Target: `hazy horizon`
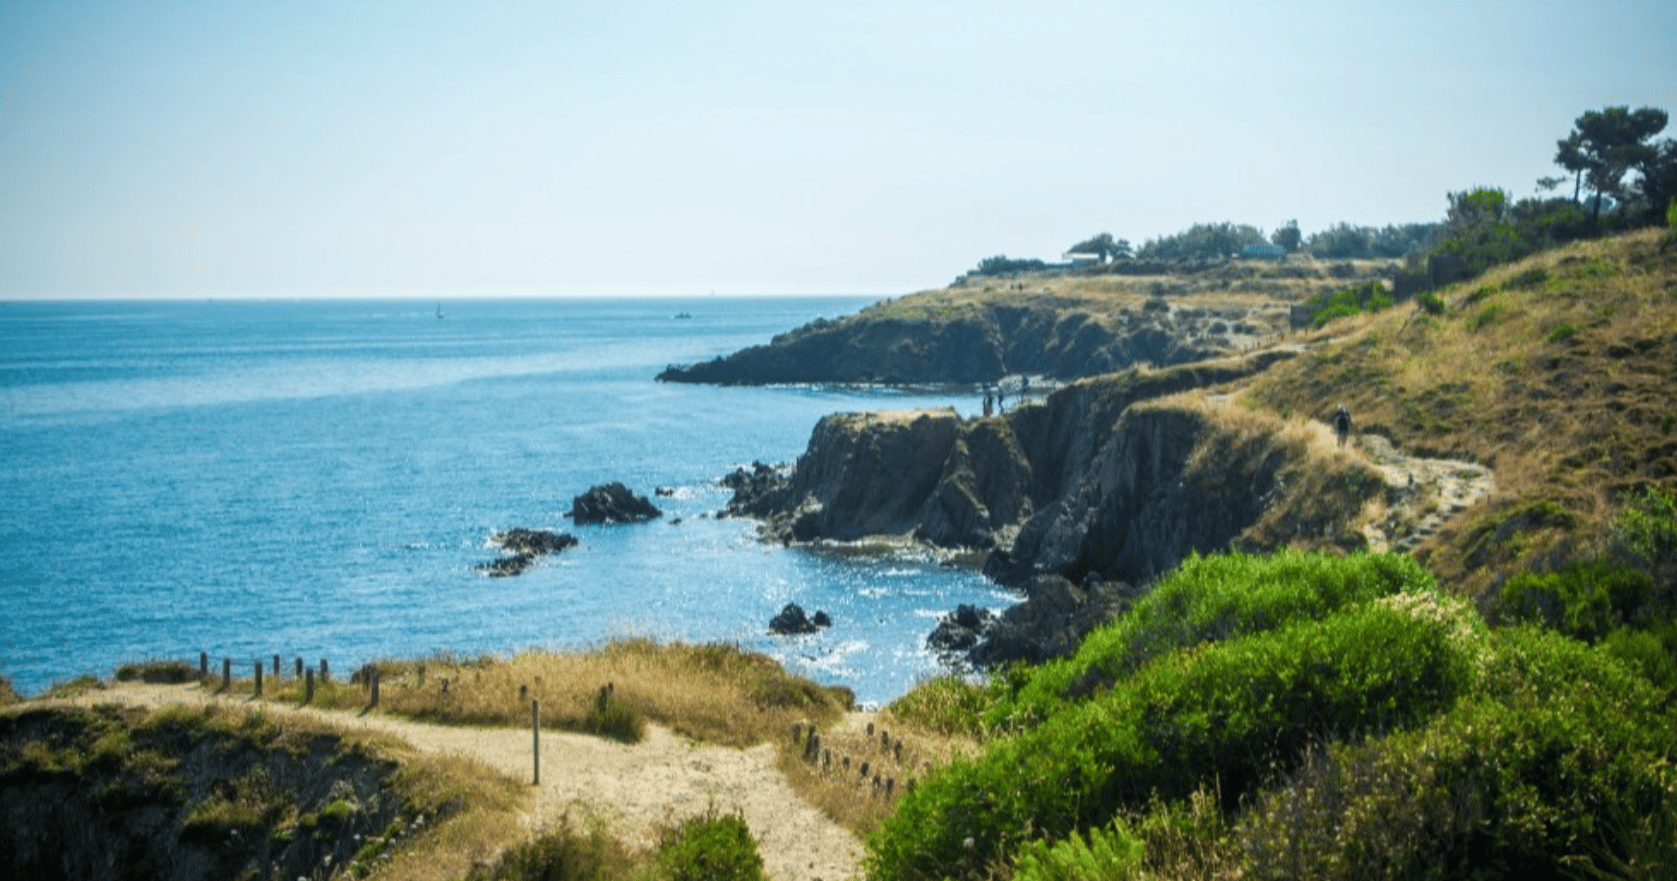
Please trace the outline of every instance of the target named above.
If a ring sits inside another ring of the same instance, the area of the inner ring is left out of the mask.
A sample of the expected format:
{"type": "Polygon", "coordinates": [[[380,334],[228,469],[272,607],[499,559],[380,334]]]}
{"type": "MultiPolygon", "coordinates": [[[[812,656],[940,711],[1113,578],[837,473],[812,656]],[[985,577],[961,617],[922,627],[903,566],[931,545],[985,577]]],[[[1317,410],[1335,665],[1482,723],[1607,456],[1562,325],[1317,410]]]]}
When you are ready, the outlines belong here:
{"type": "Polygon", "coordinates": [[[1307,234],[1340,222],[1375,226],[1442,219],[1447,193],[1482,185],[1531,196],[1578,113],[1610,105],[1677,107],[1677,5],[1650,0],[1367,3],[958,3],[930,0],[811,5],[761,2],[580,4],[297,0],[283,4],[119,0],[102,4],[0,3],[0,300],[381,297],[424,300],[482,296],[893,296],[941,286],[990,255],[1056,260],[1069,245],[1103,231],[1138,244],[1204,222],[1252,223],[1268,231],[1294,218],[1307,234]]]}

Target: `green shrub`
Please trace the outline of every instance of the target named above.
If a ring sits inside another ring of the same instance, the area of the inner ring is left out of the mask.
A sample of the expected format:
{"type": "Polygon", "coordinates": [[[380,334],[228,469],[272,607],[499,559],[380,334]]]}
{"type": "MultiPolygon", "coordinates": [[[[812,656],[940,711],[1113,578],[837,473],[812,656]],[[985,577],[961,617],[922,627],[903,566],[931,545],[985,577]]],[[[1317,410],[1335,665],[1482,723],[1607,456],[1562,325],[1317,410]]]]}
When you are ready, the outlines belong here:
{"type": "Polygon", "coordinates": [[[610,837],[599,824],[584,832],[574,830],[567,822],[561,829],[540,835],[533,841],[510,849],[492,873],[474,872],[469,878],[499,881],[611,881],[633,877],[637,861],[622,843],[610,837]]]}
{"type": "Polygon", "coordinates": [[[1490,302],[1471,315],[1467,322],[1467,329],[1476,332],[1502,319],[1506,312],[1506,307],[1501,302],[1490,302]]]}
{"type": "Polygon", "coordinates": [[[1614,565],[1602,560],[1576,561],[1561,570],[1544,573],[1522,573],[1508,578],[1499,592],[1501,618],[1510,623],[1536,623],[1588,642],[1600,640],[1621,623],[1638,618],[1649,600],[1652,582],[1646,574],[1628,567],[1614,565]]]}
{"type": "Polygon", "coordinates": [[[1423,310],[1432,316],[1442,316],[1446,310],[1446,304],[1442,297],[1431,291],[1420,293],[1415,300],[1423,310]]]}
{"type": "Polygon", "coordinates": [[[1546,337],[1546,342],[1553,344],[1571,341],[1578,334],[1578,328],[1570,323],[1562,323],[1550,331],[1546,337]]]}
{"type": "Polygon", "coordinates": [[[1425,591],[1436,586],[1433,577],[1408,555],[1358,553],[1345,557],[1284,551],[1264,556],[1235,553],[1190,557],[1163,578],[1121,619],[1088,635],[1074,657],[1049,663],[1025,675],[1013,694],[999,698],[985,714],[985,723],[994,730],[1009,730],[1032,725],[1063,709],[1069,701],[1080,700],[1123,679],[1150,660],[1182,648],[1276,629],[1298,621],[1320,619],[1336,611],[1407,591],[1425,591]]]}
{"type": "Polygon", "coordinates": [[[1646,630],[1622,627],[1611,632],[1600,644],[1603,650],[1631,669],[1639,673],[1670,698],[1677,697],[1677,622],[1668,621],[1646,630]]]}
{"type": "Polygon", "coordinates": [[[582,726],[584,731],[631,744],[640,742],[645,737],[647,722],[643,715],[613,695],[612,690],[603,690],[591,706],[582,726]]]}
{"type": "Polygon", "coordinates": [[[1021,736],[992,743],[980,757],[939,768],[905,799],[869,841],[869,877],[896,879],[978,875],[989,863],[1010,854],[1032,838],[1058,839],[1105,824],[1122,810],[1140,808],[1155,798],[1177,801],[1213,783],[1230,804],[1250,795],[1266,777],[1297,762],[1311,745],[1323,740],[1410,727],[1449,707],[1474,682],[1477,639],[1468,607],[1430,593],[1393,597],[1317,621],[1307,619],[1278,630],[1175,652],[1153,661],[1097,699],[1070,706],[1021,736]]]}
{"type": "Polygon", "coordinates": [[[1677,572],[1677,494],[1658,487],[1648,487],[1631,498],[1629,503],[1615,520],[1614,531],[1617,544],[1648,572],[1654,583],[1652,602],[1660,615],[1670,616],[1673,611],[1674,576],[1677,572]]]}
{"type": "Polygon", "coordinates": [[[1109,829],[1090,829],[1086,838],[1075,833],[1058,842],[1031,841],[1023,848],[1015,863],[1014,881],[1113,881],[1117,879],[1137,877],[1145,851],[1144,843],[1119,822],[1109,829]]]}
{"type": "MultiPolygon", "coordinates": [[[[907,724],[929,732],[945,735],[979,736],[983,733],[982,713],[989,704],[991,695],[985,688],[969,683],[957,676],[941,676],[924,681],[886,707],[886,712],[907,724]]],[[[1005,681],[1005,674],[998,679],[1005,681]]]]}
{"type": "Polygon", "coordinates": [[[1313,310],[1311,323],[1314,328],[1320,328],[1330,321],[1366,312],[1376,312],[1391,307],[1395,302],[1382,281],[1375,279],[1362,284],[1342,289],[1333,293],[1312,298],[1305,303],[1313,310]]]}
{"type": "Polygon", "coordinates": [[[1604,653],[1554,633],[1525,628],[1499,632],[1491,649],[1485,688],[1426,727],[1359,744],[1337,744],[1315,754],[1285,785],[1261,797],[1234,832],[1250,861],[1246,878],[1316,877],[1393,878],[1555,877],[1563,865],[1579,873],[1643,860],[1663,846],[1636,818],[1670,816],[1677,807],[1677,773],[1668,760],[1670,718],[1661,712],[1655,691],[1604,653]]]}
{"type": "Polygon", "coordinates": [[[185,662],[177,661],[155,660],[124,664],[118,667],[115,677],[118,681],[139,681],[150,684],[181,684],[199,681],[199,673],[197,668],[185,662]]]}
{"type": "Polygon", "coordinates": [[[1504,284],[1504,289],[1518,289],[1539,287],[1549,280],[1549,273],[1547,269],[1541,266],[1525,270],[1504,284]]]}
{"type": "Polygon", "coordinates": [[[664,834],[659,849],[658,862],[669,874],[671,881],[762,881],[764,877],[761,858],[754,840],[744,819],[737,815],[718,816],[713,809],[705,815],[692,818],[664,834]]]}

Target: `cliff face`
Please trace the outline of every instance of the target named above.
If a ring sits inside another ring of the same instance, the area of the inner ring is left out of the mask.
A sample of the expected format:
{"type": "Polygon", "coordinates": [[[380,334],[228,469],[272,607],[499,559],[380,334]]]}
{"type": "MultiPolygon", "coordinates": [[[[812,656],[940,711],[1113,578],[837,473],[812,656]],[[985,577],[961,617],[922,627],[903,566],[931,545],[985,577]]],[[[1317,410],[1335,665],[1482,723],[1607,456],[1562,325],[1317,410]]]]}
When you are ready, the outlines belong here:
{"type": "Polygon", "coordinates": [[[223,726],[198,711],[164,711],[155,716],[110,705],[87,710],[47,708],[0,717],[0,875],[17,878],[111,879],[120,878],[218,879],[223,878],[283,879],[332,876],[388,830],[405,807],[388,786],[396,765],[343,743],[335,734],[281,734],[274,725],[223,726]]]}
{"type": "Polygon", "coordinates": [[[1161,397],[1250,375],[1283,355],[1266,358],[1110,376],[1073,384],[1037,404],[993,418],[964,420],[951,410],[898,414],[839,414],[822,420],[792,474],[768,488],[737,495],[730,512],[762,518],[764,535],[787,542],[852,541],[872,536],[910,537],[939,548],[988,550],[985,572],[1004,584],[1022,586],[1042,576],[1058,576],[1076,583],[1095,581],[1145,583],[1193,552],[1299,544],[1358,545],[1357,519],[1365,503],[1385,488],[1374,473],[1233,405],[1161,397]]]}
{"type": "Polygon", "coordinates": [[[937,310],[902,314],[881,307],[836,320],[817,321],[756,346],[708,362],[668,368],[657,377],[665,381],[722,384],[761,384],[814,382],[853,383],[980,383],[1020,374],[1069,379],[1109,372],[1139,363],[1173,365],[1225,355],[1248,343],[1259,329],[1232,315],[1226,319],[1205,309],[1181,308],[1158,302],[1157,307],[1099,312],[1080,305],[1048,301],[1035,305],[968,303],[937,310]]]}

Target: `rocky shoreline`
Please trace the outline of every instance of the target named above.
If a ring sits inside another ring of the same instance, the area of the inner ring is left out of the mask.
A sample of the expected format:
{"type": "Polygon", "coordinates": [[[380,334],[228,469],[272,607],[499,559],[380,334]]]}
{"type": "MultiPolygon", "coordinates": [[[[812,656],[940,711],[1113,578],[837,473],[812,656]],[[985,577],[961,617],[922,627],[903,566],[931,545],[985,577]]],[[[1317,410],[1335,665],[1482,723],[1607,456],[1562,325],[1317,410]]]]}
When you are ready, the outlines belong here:
{"type": "Polygon", "coordinates": [[[1132,371],[1073,383],[1037,403],[990,417],[964,418],[952,410],[832,414],[816,424],[806,451],[790,468],[757,463],[722,480],[734,493],[723,515],[756,518],[763,540],[789,545],[874,541],[928,547],[946,555],[980,555],[986,576],[1021,593],[1024,602],[997,617],[957,609],[942,621],[930,645],[942,655],[979,668],[1011,660],[1039,661],[1070,653],[1086,632],[1120,612],[1156,578],[1190,555],[1228,549],[1263,550],[1283,546],[1357,548],[1366,545],[1359,518],[1366,504],[1388,491],[1382,477],[1356,459],[1264,422],[1256,415],[1181,396],[1248,378],[1293,353],[1275,350],[1254,356],[1148,372],[1132,371]]]}

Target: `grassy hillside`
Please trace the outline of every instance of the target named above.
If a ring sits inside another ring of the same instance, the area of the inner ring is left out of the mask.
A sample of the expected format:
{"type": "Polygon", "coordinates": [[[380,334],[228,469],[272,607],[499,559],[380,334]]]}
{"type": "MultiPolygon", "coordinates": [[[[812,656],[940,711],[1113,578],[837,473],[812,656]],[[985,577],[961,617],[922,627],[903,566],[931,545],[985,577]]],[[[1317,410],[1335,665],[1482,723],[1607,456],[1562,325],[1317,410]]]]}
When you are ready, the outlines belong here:
{"type": "Polygon", "coordinates": [[[1468,603],[1437,588],[1429,574],[1407,556],[1274,555],[1191,558],[1110,628],[1090,636],[1075,657],[1009,673],[984,689],[946,680],[898,702],[895,712],[986,736],[982,751],[932,772],[869,839],[868,876],[873,879],[986,878],[1051,879],[1668,877],[1677,860],[1677,781],[1671,762],[1672,690],[1642,677],[1612,641],[1593,648],[1550,631],[1527,628],[1489,629],[1468,603]]]}
{"type": "Polygon", "coordinates": [[[1257,379],[1245,394],[1246,403],[1288,415],[1326,419],[1339,402],[1351,407],[1359,431],[1381,433],[1409,450],[1481,461],[1496,470],[1499,495],[1455,521],[1419,550],[1424,562],[1449,585],[1474,592],[1495,585],[1512,572],[1547,568],[1602,550],[1614,520],[1632,493],[1650,486],[1677,490],[1677,249],[1663,231],[1646,231],[1545,252],[1440,292],[1446,308],[1436,316],[1411,303],[1378,314],[1337,321],[1321,330],[1315,349],[1257,379]]]}

